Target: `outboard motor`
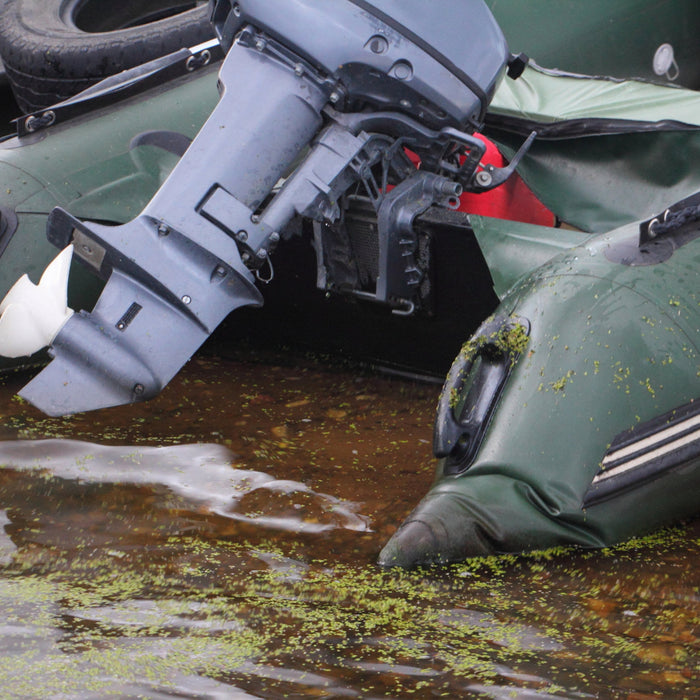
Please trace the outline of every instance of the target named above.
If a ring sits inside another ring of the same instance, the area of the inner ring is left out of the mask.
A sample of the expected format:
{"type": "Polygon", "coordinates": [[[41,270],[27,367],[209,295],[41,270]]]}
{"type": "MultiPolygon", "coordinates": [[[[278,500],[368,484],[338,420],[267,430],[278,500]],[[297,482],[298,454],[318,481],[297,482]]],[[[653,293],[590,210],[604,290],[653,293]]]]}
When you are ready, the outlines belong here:
{"type": "Polygon", "coordinates": [[[320,286],[384,304],[401,313],[412,313],[423,303],[426,271],[412,223],[415,217],[432,205],[454,207],[462,190],[483,191],[500,184],[515,166],[499,171],[483,163],[484,143],[473,135],[480,127],[493,93],[507,70],[515,78],[523,61],[510,56],[501,31],[482,0],[444,0],[435,7],[418,0],[211,0],[212,21],[227,54],[220,71],[220,102],[163,186],[137,218],[119,227],[83,222],[60,209],[51,212],[47,237],[60,249],[72,245],[76,256],[107,283],[92,312],[65,313],[48,338],[52,362],[21,391],[21,396],[52,416],[148,399],[158,393],[224,318],[236,307],[263,303],[255,281],[267,279],[271,270],[270,255],[295,218],[314,220],[320,286]],[[420,170],[407,157],[407,148],[421,158],[420,170]],[[356,253],[363,243],[372,253],[364,258],[356,253]]]}

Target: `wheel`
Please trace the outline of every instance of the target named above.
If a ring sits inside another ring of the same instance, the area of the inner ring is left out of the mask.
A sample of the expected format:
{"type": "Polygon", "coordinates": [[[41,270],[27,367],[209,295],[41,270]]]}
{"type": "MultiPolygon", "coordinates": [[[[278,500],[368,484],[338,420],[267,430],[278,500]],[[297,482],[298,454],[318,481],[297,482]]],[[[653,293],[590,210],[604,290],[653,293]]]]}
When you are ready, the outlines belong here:
{"type": "Polygon", "coordinates": [[[118,2],[111,0],[0,0],[0,54],[7,76],[19,105],[24,112],[36,111],[67,98],[112,74],[185,47],[196,45],[213,37],[206,0],[125,0],[118,2]]]}

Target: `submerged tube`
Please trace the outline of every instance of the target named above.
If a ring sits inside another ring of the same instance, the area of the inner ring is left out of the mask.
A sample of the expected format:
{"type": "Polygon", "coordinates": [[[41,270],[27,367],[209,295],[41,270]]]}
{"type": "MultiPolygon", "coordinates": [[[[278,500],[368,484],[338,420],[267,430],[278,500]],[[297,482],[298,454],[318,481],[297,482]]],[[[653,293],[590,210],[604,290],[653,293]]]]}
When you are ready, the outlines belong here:
{"type": "Polygon", "coordinates": [[[697,282],[700,265],[700,221],[689,221],[662,238],[645,242],[636,224],[597,237],[548,262],[515,286],[503,299],[492,324],[484,326],[467,345],[453,371],[443,391],[434,444],[440,458],[433,487],[380,553],[380,565],[401,566],[442,563],[490,553],[513,552],[570,544],[592,547],[607,545],[698,513],[697,493],[700,486],[700,289],[697,282]],[[521,324],[520,347],[499,350],[498,324],[521,324]],[[507,376],[498,387],[496,365],[509,361],[507,376]]]}

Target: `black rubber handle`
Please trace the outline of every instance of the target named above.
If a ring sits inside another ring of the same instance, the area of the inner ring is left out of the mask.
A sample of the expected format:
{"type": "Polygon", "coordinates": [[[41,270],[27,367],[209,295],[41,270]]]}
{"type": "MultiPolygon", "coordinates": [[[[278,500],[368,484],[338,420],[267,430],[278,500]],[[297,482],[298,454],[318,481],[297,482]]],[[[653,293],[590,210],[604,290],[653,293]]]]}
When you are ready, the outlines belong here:
{"type": "Polygon", "coordinates": [[[480,444],[500,394],[515,363],[527,342],[530,326],[526,318],[498,317],[484,323],[458,355],[450,369],[439,400],[434,431],[433,448],[436,457],[447,458],[446,473],[458,473],[468,468],[480,444]]]}

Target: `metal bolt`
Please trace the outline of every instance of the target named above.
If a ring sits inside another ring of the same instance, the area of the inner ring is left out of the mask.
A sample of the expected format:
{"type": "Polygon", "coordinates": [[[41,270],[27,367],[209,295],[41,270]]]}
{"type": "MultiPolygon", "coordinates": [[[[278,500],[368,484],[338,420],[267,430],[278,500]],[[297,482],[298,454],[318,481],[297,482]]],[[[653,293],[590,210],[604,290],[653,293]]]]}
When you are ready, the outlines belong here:
{"type": "Polygon", "coordinates": [[[182,298],[182,302],[186,305],[188,305],[190,304],[192,300],[190,296],[188,295],[184,295],[182,298]]]}
{"type": "Polygon", "coordinates": [[[165,224],[161,223],[158,227],[157,231],[159,236],[164,237],[168,235],[169,235],[170,231],[169,227],[165,224]]]}
{"type": "Polygon", "coordinates": [[[265,248],[261,248],[257,251],[256,256],[260,259],[264,259],[266,258],[268,253],[266,249],[265,248]]]}
{"type": "Polygon", "coordinates": [[[241,13],[240,7],[238,4],[234,4],[232,8],[232,11],[235,17],[240,17],[241,13]]]}
{"type": "Polygon", "coordinates": [[[238,232],[236,236],[239,241],[243,242],[247,241],[248,237],[248,235],[247,231],[243,230],[242,230],[238,232]]]}
{"type": "Polygon", "coordinates": [[[411,64],[407,61],[398,61],[393,68],[392,73],[393,77],[400,80],[405,81],[410,80],[413,76],[413,68],[411,64]]]}
{"type": "Polygon", "coordinates": [[[274,232],[270,234],[269,238],[270,242],[275,243],[279,242],[280,238],[280,237],[279,233],[275,232],[274,232]]]}
{"type": "Polygon", "coordinates": [[[256,224],[260,222],[260,216],[255,214],[254,214],[250,216],[252,224],[253,223],[256,224]]]}
{"type": "Polygon", "coordinates": [[[302,64],[298,62],[295,66],[294,71],[297,76],[300,77],[304,75],[304,68],[302,64]]]}
{"type": "Polygon", "coordinates": [[[410,101],[406,99],[402,99],[401,101],[400,99],[400,105],[406,109],[411,108],[411,103],[410,101]]]}
{"type": "Polygon", "coordinates": [[[260,38],[257,38],[255,42],[255,47],[257,50],[262,51],[266,48],[267,43],[264,39],[260,38]]]}
{"type": "Polygon", "coordinates": [[[338,102],[340,98],[340,96],[338,92],[335,91],[331,93],[329,97],[329,101],[334,104],[338,102]]]}
{"type": "Polygon", "coordinates": [[[133,387],[133,390],[134,394],[139,395],[143,394],[145,390],[144,386],[142,384],[138,383],[133,387]]]}
{"type": "Polygon", "coordinates": [[[215,268],[214,273],[214,275],[218,277],[224,277],[226,274],[226,270],[223,265],[219,265],[215,268]]]}
{"type": "Polygon", "coordinates": [[[492,183],[492,177],[490,173],[485,170],[481,170],[476,175],[476,180],[477,184],[483,187],[488,186],[492,183]]]}
{"type": "Polygon", "coordinates": [[[249,253],[245,252],[244,252],[241,257],[241,258],[244,263],[249,261],[251,256],[250,255],[249,253]]]}

